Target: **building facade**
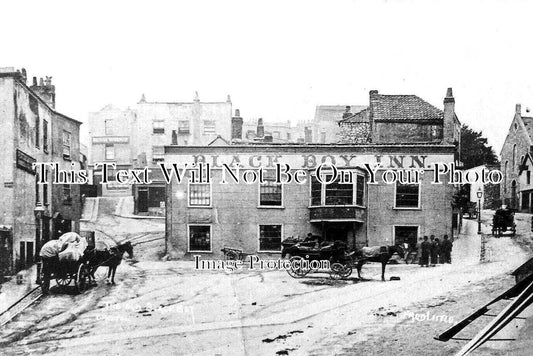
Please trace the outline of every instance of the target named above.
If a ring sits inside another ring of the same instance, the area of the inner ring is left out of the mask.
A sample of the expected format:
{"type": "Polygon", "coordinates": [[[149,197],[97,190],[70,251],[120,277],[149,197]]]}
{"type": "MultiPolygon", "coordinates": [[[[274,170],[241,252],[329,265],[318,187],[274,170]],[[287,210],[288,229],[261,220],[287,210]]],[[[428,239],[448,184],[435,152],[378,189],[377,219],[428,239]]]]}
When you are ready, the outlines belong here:
{"type": "Polygon", "coordinates": [[[0,158],[1,171],[0,175],[2,200],[0,204],[0,246],[2,257],[1,272],[12,271],[31,264],[42,243],[57,236],[60,232],[79,231],[79,220],[81,213],[81,204],[78,186],[52,184],[54,167],[48,167],[44,185],[38,183],[40,175],[33,164],[37,162],[57,163],[57,168],[63,170],[79,170],[79,131],[81,123],[55,111],[55,88],[51,83],[51,76],[40,80],[40,84],[34,76],[32,86],[27,86],[25,70],[16,71],[12,68],[1,68],[0,73],[0,112],[4,133],[1,145],[2,154],[0,158]]]}
{"type": "Polygon", "coordinates": [[[501,183],[500,192],[502,199],[502,203],[513,209],[520,209],[521,205],[521,194],[522,188],[520,184],[519,176],[521,169],[520,165],[524,160],[526,155],[531,151],[533,143],[531,138],[533,134],[533,117],[526,116],[522,116],[521,105],[517,104],[515,109],[515,113],[505,140],[500,153],[501,163],[501,170],[503,174],[503,182],[501,183]]]}
{"type": "MultiPolygon", "coordinates": [[[[153,175],[153,184],[145,187],[111,182],[102,185],[102,170],[95,167],[95,163],[100,162],[114,163],[117,169],[128,169],[154,167],[164,158],[164,145],[186,145],[207,145],[219,136],[227,140],[231,140],[232,105],[230,97],[224,102],[201,102],[197,92],[193,102],[151,102],[146,100],[144,94],[135,107],[122,110],[110,105],[97,112],[89,113],[89,133],[90,137],[89,158],[89,166],[93,171],[94,185],[100,189],[103,196],[134,196],[134,212],[140,214],[163,215],[165,185],[161,177],[156,174],[153,175]]],[[[114,171],[109,170],[109,176],[113,177],[114,171]]]]}
{"type": "MultiPolygon", "coordinates": [[[[360,131],[369,140],[334,144],[282,144],[268,143],[194,147],[165,146],[165,165],[195,163],[195,168],[186,172],[190,175],[196,169],[194,182],[173,179],[168,186],[166,206],[166,235],[170,255],[175,258],[190,258],[197,254],[220,256],[222,247],[234,247],[249,252],[275,256],[280,253],[282,240],[291,236],[304,236],[308,233],[320,236],[321,240],[342,240],[352,247],[406,243],[413,245],[424,235],[452,235],[458,225],[452,204],[455,186],[448,183],[448,176],[442,176],[442,184],[432,184],[435,163],[453,163],[458,161],[459,123],[454,111],[454,99],[450,88],[444,101],[444,110],[439,110],[415,96],[380,95],[376,98],[377,92],[370,92],[369,118],[380,118],[368,121],[369,131],[360,131]],[[298,183],[281,184],[275,180],[276,163],[290,165],[290,175],[301,174],[305,179],[298,183]],[[415,170],[419,172],[419,181],[386,182],[392,176],[415,170]],[[325,177],[330,177],[328,183],[320,182],[316,168],[326,162],[338,169],[338,175],[326,170],[325,177]],[[246,183],[246,179],[260,174],[263,169],[264,181],[246,183]],[[199,163],[210,165],[210,174],[199,171],[199,163]],[[394,130],[398,125],[398,136],[386,135],[383,131],[394,130]],[[210,175],[211,182],[199,181],[197,177],[210,175]],[[394,107],[396,111],[381,113],[388,107],[394,107]],[[367,184],[375,176],[375,183],[367,184]],[[428,129],[428,124],[436,129],[428,129]]],[[[347,129],[343,124],[338,130],[347,129]]]]}

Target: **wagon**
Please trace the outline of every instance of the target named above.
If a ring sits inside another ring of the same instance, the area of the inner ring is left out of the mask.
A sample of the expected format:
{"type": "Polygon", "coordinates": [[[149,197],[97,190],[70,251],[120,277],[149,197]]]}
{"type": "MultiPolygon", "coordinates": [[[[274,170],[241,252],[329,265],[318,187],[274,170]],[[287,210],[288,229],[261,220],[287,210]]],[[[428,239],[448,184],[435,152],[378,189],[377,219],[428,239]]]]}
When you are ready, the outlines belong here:
{"type": "Polygon", "coordinates": [[[329,273],[332,279],[343,279],[348,278],[351,274],[354,263],[353,259],[354,253],[347,253],[347,248],[345,243],[341,241],[337,241],[320,247],[306,245],[306,243],[296,243],[292,245],[284,244],[282,252],[282,258],[289,257],[290,264],[290,268],[287,269],[287,273],[294,278],[300,278],[304,277],[311,272],[320,272],[329,273]],[[328,268],[324,268],[322,261],[328,261],[328,268]]]}
{"type": "Polygon", "coordinates": [[[512,235],[515,236],[516,230],[516,225],[514,221],[514,211],[510,209],[497,209],[493,217],[492,228],[492,235],[500,236],[507,231],[511,231],[512,235]]]}
{"type": "Polygon", "coordinates": [[[50,266],[50,275],[47,276],[43,273],[42,262],[39,262],[40,265],[37,269],[38,273],[38,281],[44,294],[47,293],[49,289],[51,280],[55,279],[58,286],[63,287],[68,285],[73,282],[78,292],[81,293],[90,287],[90,269],[87,262],[83,258],[78,261],[60,261],[50,266]]]}

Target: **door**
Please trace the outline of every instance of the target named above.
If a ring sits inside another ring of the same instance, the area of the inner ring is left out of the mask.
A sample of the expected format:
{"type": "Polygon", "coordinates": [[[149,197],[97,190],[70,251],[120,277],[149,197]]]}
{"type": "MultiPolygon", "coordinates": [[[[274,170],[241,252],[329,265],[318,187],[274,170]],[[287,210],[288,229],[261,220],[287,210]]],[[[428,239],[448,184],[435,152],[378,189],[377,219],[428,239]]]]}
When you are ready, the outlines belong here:
{"type": "Polygon", "coordinates": [[[148,192],[147,188],[139,188],[138,193],[138,200],[137,198],[138,205],[138,209],[139,213],[143,213],[148,212],[148,192]]]}

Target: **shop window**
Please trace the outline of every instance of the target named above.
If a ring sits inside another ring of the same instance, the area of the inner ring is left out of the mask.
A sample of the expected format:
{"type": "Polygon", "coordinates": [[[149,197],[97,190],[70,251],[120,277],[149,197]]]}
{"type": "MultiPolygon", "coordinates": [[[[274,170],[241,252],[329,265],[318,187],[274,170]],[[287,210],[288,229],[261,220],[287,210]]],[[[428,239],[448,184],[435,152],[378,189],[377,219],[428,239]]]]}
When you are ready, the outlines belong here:
{"type": "Polygon", "coordinates": [[[419,208],[419,196],[420,188],[419,184],[406,184],[396,183],[395,207],[400,208],[419,208]]]}
{"type": "Polygon", "coordinates": [[[63,204],[66,205],[71,205],[72,203],[71,189],[70,184],[63,184],[63,204]]]}
{"type": "Polygon", "coordinates": [[[189,186],[189,206],[211,206],[211,185],[207,183],[190,183],[189,186]]]}
{"type": "Polygon", "coordinates": [[[115,158],[115,148],[113,144],[105,144],[105,160],[114,160],[115,158]]]}
{"type": "Polygon", "coordinates": [[[45,120],[43,120],[43,149],[46,154],[48,151],[48,122],[45,120]]]}
{"type": "Polygon", "coordinates": [[[165,191],[165,187],[148,187],[148,207],[155,208],[159,208],[163,207],[166,199],[165,191]]]}
{"type": "Polygon", "coordinates": [[[154,163],[164,161],[164,146],[153,146],[152,149],[152,160],[154,163]]]}
{"type": "Polygon", "coordinates": [[[164,121],[160,120],[154,120],[153,123],[153,134],[165,134],[164,121]]]}
{"type": "Polygon", "coordinates": [[[215,134],[216,132],[216,128],[215,121],[213,120],[204,120],[204,134],[206,135],[211,134],[215,134]]]}
{"type": "Polygon", "coordinates": [[[275,171],[269,170],[265,172],[265,183],[260,183],[259,188],[259,206],[275,206],[279,207],[283,205],[282,200],[282,184],[275,182],[275,171]]]}
{"type": "Polygon", "coordinates": [[[259,251],[273,251],[278,252],[281,250],[282,230],[282,225],[259,225],[259,251]]]}
{"type": "Polygon", "coordinates": [[[113,120],[105,120],[105,135],[113,135],[113,120]]]}
{"type": "Polygon", "coordinates": [[[70,160],[71,156],[71,133],[65,130],[64,129],[62,138],[63,154],[63,158],[69,160],[70,160]]]}
{"type": "Polygon", "coordinates": [[[178,133],[181,134],[188,134],[190,133],[190,129],[189,125],[190,125],[188,120],[182,120],[178,121],[178,133]]]}
{"type": "Polygon", "coordinates": [[[189,252],[211,252],[211,225],[189,225],[189,252]]]}
{"type": "Polygon", "coordinates": [[[402,244],[406,243],[412,248],[416,248],[417,241],[418,237],[418,226],[394,226],[394,232],[395,236],[394,237],[395,244],[402,244]]]}

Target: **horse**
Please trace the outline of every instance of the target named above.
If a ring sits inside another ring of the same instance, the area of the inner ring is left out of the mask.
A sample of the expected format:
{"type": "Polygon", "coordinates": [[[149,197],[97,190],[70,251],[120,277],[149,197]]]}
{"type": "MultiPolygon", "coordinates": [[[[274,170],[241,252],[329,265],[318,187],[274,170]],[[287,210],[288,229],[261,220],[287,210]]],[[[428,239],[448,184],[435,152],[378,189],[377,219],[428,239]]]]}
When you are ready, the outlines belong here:
{"type": "Polygon", "coordinates": [[[102,250],[98,250],[94,249],[87,257],[91,276],[93,281],[95,280],[94,274],[98,267],[103,266],[107,266],[108,268],[107,283],[115,284],[114,279],[117,267],[121,262],[124,254],[126,251],[131,259],[133,256],[133,247],[130,241],[126,241],[108,249],[102,250]]]}
{"type": "Polygon", "coordinates": [[[379,248],[380,250],[379,254],[371,257],[367,257],[363,256],[363,250],[357,251],[357,255],[356,266],[359,278],[362,279],[361,274],[361,270],[364,263],[369,262],[380,262],[382,266],[382,281],[385,281],[385,269],[388,262],[395,252],[403,259],[405,256],[405,252],[404,248],[400,245],[394,245],[395,246],[372,247],[375,248],[379,248]]]}

